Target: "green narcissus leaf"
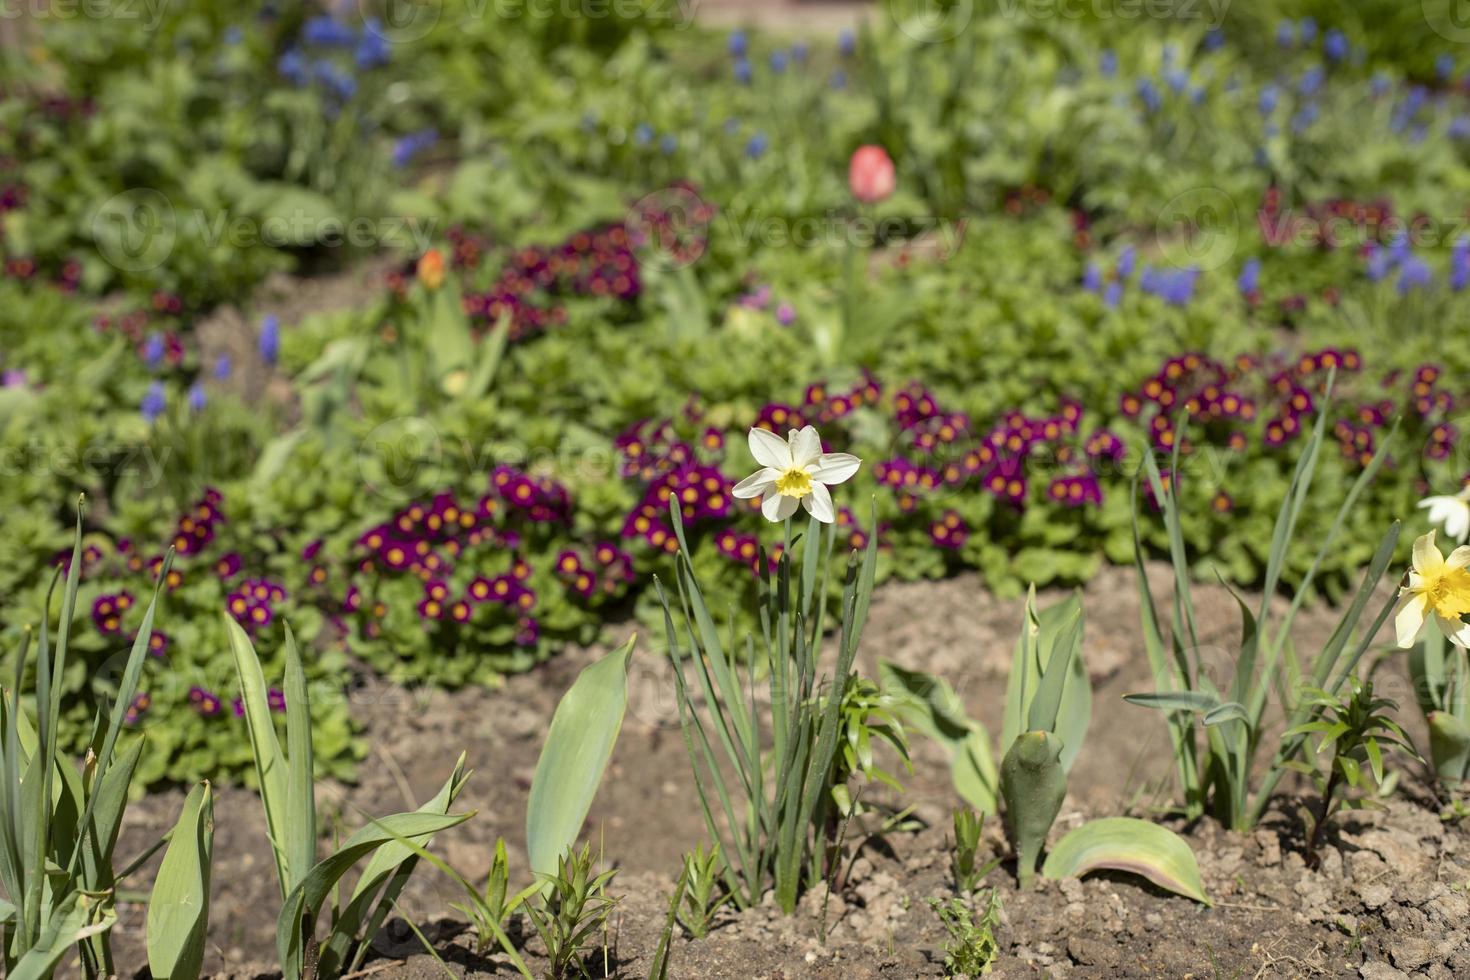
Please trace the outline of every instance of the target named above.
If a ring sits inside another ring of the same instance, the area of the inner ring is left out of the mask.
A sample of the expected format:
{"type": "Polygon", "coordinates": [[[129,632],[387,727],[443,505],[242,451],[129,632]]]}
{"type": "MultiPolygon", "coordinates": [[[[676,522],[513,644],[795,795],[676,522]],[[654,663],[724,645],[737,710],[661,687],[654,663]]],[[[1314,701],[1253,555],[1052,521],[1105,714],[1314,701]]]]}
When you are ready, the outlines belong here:
{"type": "Polygon", "coordinates": [[[1094,870],[1109,869],[1141,875],[1160,887],[1208,905],[1194,853],[1184,839],[1166,828],[1137,818],[1116,817],[1092,821],[1068,833],[1051,851],[1042,869],[1043,876],[1054,879],[1081,876],[1094,870]]]}
{"type": "Polygon", "coordinates": [[[611,756],[624,716],[628,699],[627,672],[636,637],[631,638],[617,650],[585,668],[557,706],[534,776],[527,808],[527,838],[531,871],[539,876],[556,874],[559,858],[575,843],[611,756]]]}
{"type": "Polygon", "coordinates": [[[975,809],[984,813],[996,814],[999,795],[999,773],[991,754],[988,734],[982,724],[966,714],[962,701],[946,681],[921,671],[911,671],[886,661],[880,661],[879,668],[883,689],[900,700],[902,720],[937,742],[946,749],[950,757],[952,781],[958,794],[975,809]]]}

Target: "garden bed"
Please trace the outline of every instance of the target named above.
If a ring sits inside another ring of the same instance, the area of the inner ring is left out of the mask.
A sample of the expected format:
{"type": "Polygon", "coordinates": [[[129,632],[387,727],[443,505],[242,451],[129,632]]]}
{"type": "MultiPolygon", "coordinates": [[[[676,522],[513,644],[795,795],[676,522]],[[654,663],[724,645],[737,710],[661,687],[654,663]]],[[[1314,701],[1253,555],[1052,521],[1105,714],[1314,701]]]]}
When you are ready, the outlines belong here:
{"type": "MultiPolygon", "coordinates": [[[[1019,893],[1008,868],[991,872],[1003,908],[995,976],[1359,976],[1397,976],[1384,970],[1425,968],[1432,977],[1464,976],[1470,965],[1465,929],[1470,840],[1462,826],[1441,821],[1437,804],[1414,770],[1406,768],[1402,794],[1381,814],[1349,814],[1330,831],[1320,871],[1305,867],[1296,795],[1284,794],[1254,835],[1231,834],[1209,819],[1185,828],[1214,908],[1204,908],[1133,878],[1109,872],[1019,893]]],[[[786,920],[774,907],[724,914],[708,940],[675,944],[669,975],[679,978],[942,977],[944,932],[926,900],[949,895],[949,812],[955,802],[943,753],[927,740],[915,740],[915,767],[904,797],[925,829],[893,832],[863,848],[846,883],[827,905],[828,943],[819,943],[820,893],[805,896],[800,916],[786,920]]],[[[524,867],[525,807],[534,761],[556,701],[598,650],[577,649],[495,690],[410,690],[367,679],[350,697],[374,747],[357,786],[334,786],[321,797],[349,832],[364,822],[358,810],[377,813],[423,801],[446,776],[461,745],[475,771],[459,805],[479,811],[476,819],[439,837],[434,849],[474,882],[484,875],[497,837],[507,838],[514,867],[524,867]]],[[[614,929],[617,976],[642,978],[659,934],[681,855],[706,836],[678,730],[668,661],[646,655],[635,660],[628,718],[585,834],[620,871],[611,891],[624,899],[614,929]]],[[[1138,598],[1130,570],[1108,569],[1083,590],[1089,618],[1083,651],[1095,684],[1095,715],[1052,841],[1087,817],[1148,812],[1151,801],[1168,801],[1168,789],[1150,791],[1168,775],[1164,725],[1156,715],[1122,702],[1121,694],[1150,688],[1150,675],[1138,641],[1138,598]]],[[[1000,711],[1019,605],[988,594],[972,574],[942,582],[886,585],[875,597],[861,657],[870,672],[878,656],[950,677],[973,714],[993,718],[1000,711]]],[[[272,975],[276,897],[259,800],[247,790],[226,787],[216,803],[214,898],[208,968],[221,977],[272,975]]],[[[447,880],[426,868],[411,883],[401,906],[466,976],[513,975],[503,957],[475,957],[471,932],[449,905],[463,900],[447,880]]],[[[369,964],[375,977],[443,976],[402,923],[392,923],[377,945],[386,958],[369,964]]],[[[175,819],[181,794],[163,791],[130,808],[122,849],[153,839],[175,819]]],[[[1239,629],[1229,592],[1214,586],[1196,591],[1203,642],[1224,641],[1239,629]]],[[[141,962],[141,913],[124,905],[114,934],[122,964],[141,962]]],[[[1293,632],[1305,645],[1331,628],[1332,609],[1307,608],[1293,632]]],[[[1380,686],[1392,691],[1400,664],[1391,662],[1378,672],[1380,686]]],[[[989,850],[1004,853],[998,821],[986,822],[989,850]]],[[[1156,588],[1167,590],[1167,569],[1149,569],[1156,588]]]]}

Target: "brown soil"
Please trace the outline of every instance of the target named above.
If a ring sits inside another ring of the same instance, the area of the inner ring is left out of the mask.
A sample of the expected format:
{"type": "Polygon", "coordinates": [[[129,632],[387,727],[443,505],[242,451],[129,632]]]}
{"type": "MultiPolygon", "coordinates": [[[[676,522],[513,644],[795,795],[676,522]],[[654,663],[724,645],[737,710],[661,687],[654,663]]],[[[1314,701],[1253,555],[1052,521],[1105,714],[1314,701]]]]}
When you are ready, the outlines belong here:
{"type": "MultiPolygon", "coordinates": [[[[1207,909],[1126,876],[1099,875],[1019,893],[1008,868],[990,874],[1005,909],[995,976],[1157,977],[1348,976],[1470,976],[1467,927],[1470,844],[1463,828],[1443,823],[1415,765],[1405,762],[1404,787],[1387,812],[1346,815],[1331,832],[1321,870],[1309,871],[1302,858],[1298,798],[1286,795],[1255,835],[1232,834],[1207,821],[1186,829],[1215,905],[1207,909]]],[[[474,882],[483,878],[496,837],[506,837],[513,869],[525,869],[524,813],[530,779],[550,713],[579,670],[608,647],[569,652],[496,690],[412,691],[369,679],[350,694],[373,747],[358,786],[321,785],[319,799],[330,834],[360,827],[363,816],[410,808],[437,790],[463,747],[475,772],[459,803],[478,815],[437,840],[434,849],[474,882]]],[[[809,894],[801,915],[787,920],[768,907],[727,914],[708,939],[675,943],[671,978],[914,978],[944,975],[944,932],[927,899],[950,895],[945,838],[954,797],[941,752],[918,736],[904,800],[926,829],[893,833],[862,848],[849,881],[826,905],[827,943],[819,942],[821,902],[809,894]]],[[[611,767],[588,822],[586,834],[620,872],[612,890],[623,898],[615,925],[611,976],[644,978],[682,855],[705,837],[673,706],[671,666],[657,657],[636,659],[631,706],[611,767]]],[[[1132,570],[1108,568],[1085,587],[1085,655],[1095,683],[1094,718],[1055,832],[1058,836],[1089,816],[1138,813],[1168,799],[1169,759],[1160,717],[1122,702],[1121,694],[1152,687],[1138,635],[1138,605],[1132,570]]],[[[875,597],[863,648],[870,670],[877,655],[946,676],[978,717],[997,728],[1020,603],[991,597],[972,574],[944,581],[885,586],[875,597]]],[[[276,888],[258,800],[245,789],[223,788],[216,806],[214,897],[207,968],[223,978],[271,974],[276,888]]],[[[416,876],[401,903],[405,915],[426,928],[457,976],[512,976],[504,956],[475,957],[472,936],[449,905],[462,900],[443,877],[427,869],[416,876]]],[[[442,977],[444,973],[401,925],[379,938],[373,976],[442,977]]],[[[154,794],[129,808],[120,856],[134,853],[167,829],[178,811],[180,792],[154,794]]],[[[1200,588],[1202,642],[1228,645],[1240,629],[1233,601],[1222,588],[1200,588]]],[[[142,964],[142,906],[125,906],[114,934],[121,965],[142,964]]],[[[1333,610],[1314,607],[1298,618],[1299,649],[1310,652],[1331,630],[1333,610]]],[[[1410,732],[1420,741],[1423,729],[1406,687],[1396,691],[1410,732]]],[[[1378,673],[1386,689],[1403,683],[1395,661],[1378,673]]],[[[997,822],[986,829],[993,852],[1003,848],[997,822]]],[[[1162,591],[1169,578],[1164,568],[1149,573],[1162,591]]],[[[608,627],[609,643],[626,636],[627,627],[608,627]]],[[[535,969],[538,941],[524,950],[535,969]]]]}

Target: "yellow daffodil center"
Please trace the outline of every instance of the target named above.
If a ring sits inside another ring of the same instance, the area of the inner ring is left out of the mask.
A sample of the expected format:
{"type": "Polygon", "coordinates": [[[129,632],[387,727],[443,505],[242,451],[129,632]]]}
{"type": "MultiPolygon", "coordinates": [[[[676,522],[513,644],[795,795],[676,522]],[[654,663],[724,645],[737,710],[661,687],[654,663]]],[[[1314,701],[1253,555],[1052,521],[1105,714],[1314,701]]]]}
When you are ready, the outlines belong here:
{"type": "Polygon", "coordinates": [[[812,482],[809,473],[802,469],[793,468],[786,471],[776,478],[776,488],[781,495],[799,499],[811,493],[812,489],[812,482]]]}
{"type": "Polygon", "coordinates": [[[1463,615],[1470,612],[1470,572],[1462,568],[1442,567],[1427,573],[1421,573],[1421,586],[1418,591],[1427,598],[1430,608],[1441,616],[1452,621],[1457,620],[1463,615]]]}

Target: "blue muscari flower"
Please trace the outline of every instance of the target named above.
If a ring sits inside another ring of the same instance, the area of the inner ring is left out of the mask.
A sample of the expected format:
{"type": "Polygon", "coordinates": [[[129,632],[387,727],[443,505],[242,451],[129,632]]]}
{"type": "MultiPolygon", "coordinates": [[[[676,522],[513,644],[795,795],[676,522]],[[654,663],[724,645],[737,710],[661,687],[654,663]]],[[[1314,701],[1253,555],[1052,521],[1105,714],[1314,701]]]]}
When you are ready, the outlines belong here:
{"type": "Polygon", "coordinates": [[[1324,52],[1329,59],[1335,62],[1341,61],[1347,58],[1350,52],[1350,46],[1346,35],[1339,29],[1334,28],[1327,31],[1324,40],[1324,52]]]}
{"type": "Polygon", "coordinates": [[[1373,74],[1370,84],[1370,93],[1376,97],[1380,97],[1387,93],[1391,86],[1391,79],[1385,72],[1380,71],[1373,74]]]}
{"type": "Polygon", "coordinates": [[[768,139],[763,132],[758,132],[751,136],[746,145],[746,152],[747,156],[754,160],[759,158],[764,155],[768,147],[768,139]]]}
{"type": "Polygon", "coordinates": [[[732,116],[726,119],[724,125],[725,132],[732,135],[738,132],[741,124],[737,118],[732,116]]]}
{"type": "Polygon", "coordinates": [[[1104,77],[1113,77],[1116,73],[1118,66],[1118,61],[1116,53],[1111,49],[1105,49],[1101,54],[1099,58],[1099,70],[1104,77]]]}
{"type": "Polygon", "coordinates": [[[1215,27],[1209,29],[1205,35],[1203,47],[1206,52],[1213,52],[1219,50],[1224,46],[1226,40],[1224,32],[1221,28],[1215,27]]]}
{"type": "Polygon", "coordinates": [[[1137,249],[1131,244],[1127,244],[1120,252],[1116,268],[1119,278],[1126,279],[1131,277],[1136,267],[1137,261],[1137,249]]]}
{"type": "Polygon", "coordinates": [[[262,318],[258,344],[261,357],[269,365],[275,365],[279,357],[280,343],[280,325],[278,317],[273,314],[269,314],[262,318]]]}
{"type": "Polygon", "coordinates": [[[358,88],[355,78],[329,61],[319,61],[314,68],[314,73],[318,81],[322,82],[327,88],[344,101],[352,98],[358,88]]]}
{"type": "Polygon", "coordinates": [[[223,40],[226,45],[234,46],[240,43],[243,39],[243,32],[239,26],[230,26],[225,31],[223,35],[223,40]]]}
{"type": "Polygon", "coordinates": [[[280,74],[295,85],[300,86],[305,85],[309,79],[309,75],[306,61],[299,50],[292,48],[284,52],[277,61],[277,68],[280,74]]]}
{"type": "Polygon", "coordinates": [[[1296,36],[1295,27],[1291,21],[1283,21],[1279,23],[1276,33],[1276,39],[1278,44],[1284,48],[1288,48],[1294,45],[1296,36]]]}
{"type": "Polygon", "coordinates": [[[187,404],[189,408],[195,413],[202,412],[207,404],[207,397],[203,384],[197,381],[189,388],[187,404]]]}
{"type": "Polygon", "coordinates": [[[1182,69],[1174,68],[1170,68],[1163,73],[1164,81],[1173,92],[1178,93],[1182,92],[1188,83],[1188,73],[1182,69]]]}
{"type": "Polygon", "coordinates": [[[1429,286],[1432,281],[1432,271],[1428,265],[1423,259],[1411,255],[1401,264],[1397,289],[1400,295],[1405,295],[1415,289],[1429,286]]]}
{"type": "Polygon", "coordinates": [[[839,68],[833,72],[830,83],[833,89],[844,89],[847,84],[847,75],[844,70],[839,68]]]}
{"type": "Polygon", "coordinates": [[[744,85],[749,85],[752,80],[753,73],[751,65],[749,61],[742,57],[735,62],[734,69],[735,78],[738,83],[744,85]]]}
{"type": "Polygon", "coordinates": [[[1301,41],[1305,45],[1311,45],[1316,39],[1318,28],[1316,21],[1311,16],[1300,19],[1298,31],[1301,41]]]}
{"type": "Polygon", "coordinates": [[[1451,121],[1448,132],[1451,138],[1458,140],[1464,140],[1470,137],[1470,117],[1460,115],[1451,121]]]}
{"type": "Polygon", "coordinates": [[[1262,87],[1259,98],[1259,110],[1263,116],[1270,116],[1275,110],[1279,102],[1280,92],[1279,88],[1273,84],[1268,84],[1262,87]]]}
{"type": "Polygon", "coordinates": [[[327,47],[350,47],[355,43],[356,38],[351,28],[326,15],[318,15],[307,20],[303,27],[301,35],[303,41],[308,45],[327,47]]]}
{"type": "Polygon", "coordinates": [[[357,43],[354,55],[355,62],[359,70],[370,70],[387,64],[390,60],[391,46],[383,34],[383,25],[376,18],[369,18],[365,21],[363,31],[357,43]]]}
{"type": "Polygon", "coordinates": [[[1173,43],[1166,43],[1161,51],[1162,65],[1166,68],[1172,66],[1176,55],[1176,50],[1173,43]]]}
{"type": "Polygon", "coordinates": [[[1369,245],[1365,273],[1370,281],[1377,282],[1385,278],[1395,263],[1390,252],[1377,245],[1369,245]]]}
{"type": "Polygon", "coordinates": [[[143,358],[147,367],[151,369],[157,369],[162,362],[165,354],[165,346],[163,338],[156,332],[149,335],[145,343],[143,358]]]}
{"type": "Polygon", "coordinates": [[[1470,237],[1462,237],[1457,240],[1452,248],[1450,256],[1450,286],[1455,292],[1462,291],[1470,281],[1470,237]]]}
{"type": "Polygon", "coordinates": [[[1121,300],[1123,292],[1123,284],[1117,280],[1109,283],[1104,294],[1104,305],[1110,309],[1116,308],[1119,304],[1121,300]]]}
{"type": "Polygon", "coordinates": [[[778,49],[771,53],[770,58],[770,66],[773,72],[777,74],[785,73],[788,63],[788,55],[784,50],[778,49]]]}
{"type": "Polygon", "coordinates": [[[437,142],[438,136],[437,130],[431,127],[404,136],[395,141],[392,152],[392,163],[395,168],[402,168],[412,161],[416,156],[430,148],[437,142]]]}
{"type": "Polygon", "coordinates": [[[1297,134],[1303,133],[1317,121],[1321,112],[1315,104],[1306,104],[1292,118],[1291,125],[1293,132],[1297,134]]]}
{"type": "Polygon", "coordinates": [[[1138,79],[1137,88],[1137,93],[1149,112],[1157,111],[1161,104],[1161,98],[1157,89],[1149,79],[1138,79]]]}
{"type": "Polygon", "coordinates": [[[856,45],[856,37],[853,31],[849,28],[844,28],[839,32],[838,39],[838,45],[839,53],[845,57],[850,56],[855,53],[856,45]]]}
{"type": "Polygon", "coordinates": [[[1196,105],[1200,105],[1204,102],[1206,95],[1204,88],[1200,86],[1195,86],[1190,90],[1189,97],[1192,103],[1196,105]]]}
{"type": "Polygon", "coordinates": [[[1084,272],[1082,283],[1083,288],[1090,292],[1100,292],[1103,283],[1102,270],[1095,262],[1089,262],[1084,272]]]}
{"type": "Polygon", "coordinates": [[[671,155],[676,152],[678,145],[677,138],[671,134],[665,134],[660,138],[659,145],[661,152],[667,155],[671,155]]]}
{"type": "Polygon", "coordinates": [[[1437,77],[1442,81],[1448,81],[1453,74],[1455,69],[1455,59],[1453,55],[1447,52],[1442,54],[1436,59],[1435,68],[1437,77]]]}
{"type": "Polygon", "coordinates": [[[808,59],[809,53],[809,45],[804,41],[799,40],[793,43],[791,51],[792,59],[798,64],[805,64],[808,59]]]}
{"type": "Polygon", "coordinates": [[[229,355],[223,354],[217,358],[214,369],[214,377],[218,380],[226,380],[232,375],[232,361],[229,355]]]}
{"type": "Polygon", "coordinates": [[[727,43],[729,54],[739,59],[744,59],[748,51],[748,38],[743,30],[735,30],[730,33],[727,43]]]}
{"type": "Polygon", "coordinates": [[[141,413],[147,421],[153,422],[166,410],[167,404],[165,389],[161,382],[153,381],[150,385],[140,404],[141,413]]]}
{"type": "Polygon", "coordinates": [[[1259,287],[1259,279],[1261,267],[1261,261],[1253,256],[1244,263],[1238,279],[1238,286],[1241,293],[1248,295],[1256,292],[1259,287]]]}
{"type": "Polygon", "coordinates": [[[1304,71],[1298,85],[1299,91],[1304,95],[1311,96],[1319,90],[1324,79],[1324,72],[1322,68],[1314,65],[1304,71]]]}
{"type": "Polygon", "coordinates": [[[653,141],[655,134],[653,127],[646,122],[638,124],[634,132],[634,143],[640,146],[646,146],[653,141]]]}

